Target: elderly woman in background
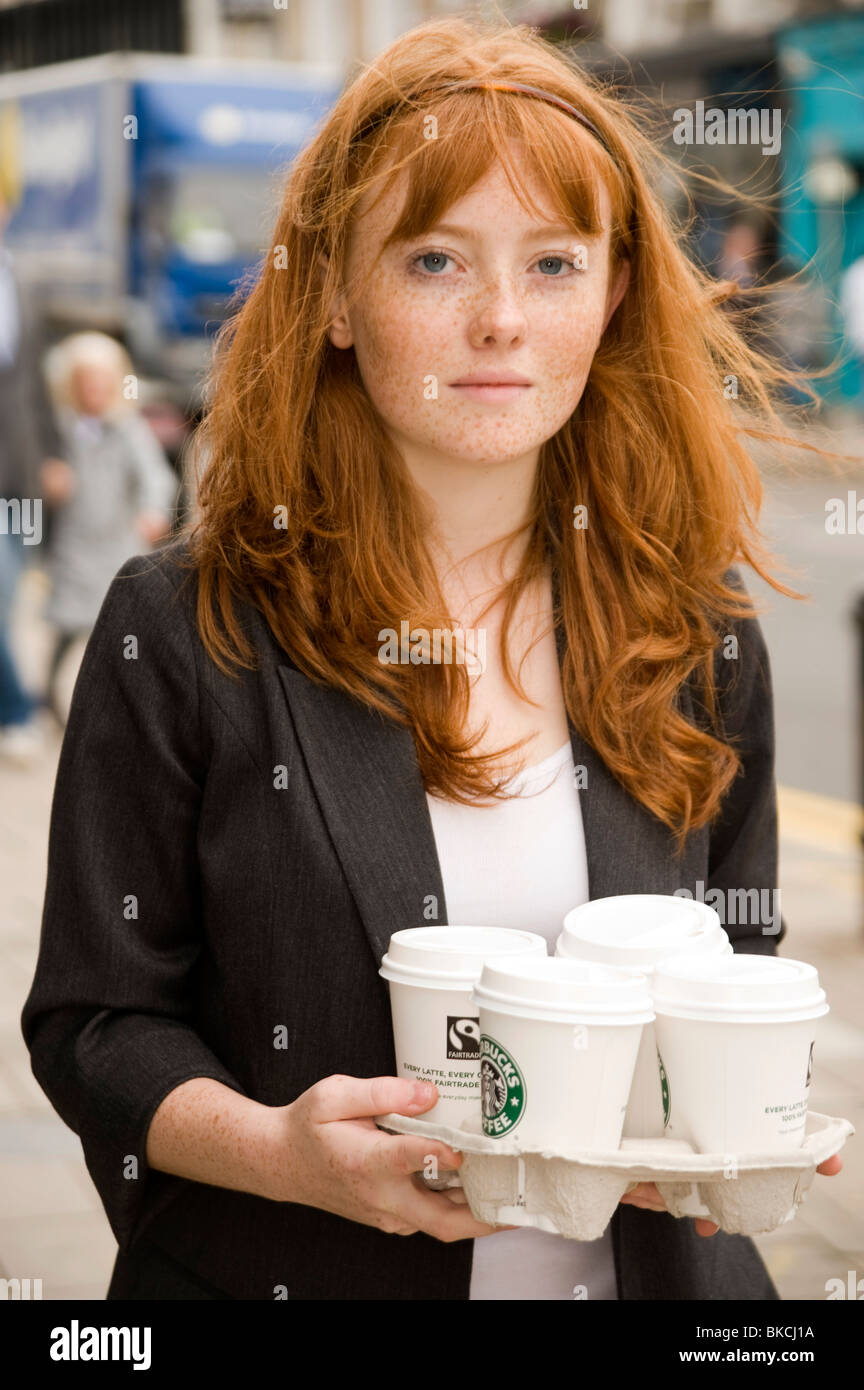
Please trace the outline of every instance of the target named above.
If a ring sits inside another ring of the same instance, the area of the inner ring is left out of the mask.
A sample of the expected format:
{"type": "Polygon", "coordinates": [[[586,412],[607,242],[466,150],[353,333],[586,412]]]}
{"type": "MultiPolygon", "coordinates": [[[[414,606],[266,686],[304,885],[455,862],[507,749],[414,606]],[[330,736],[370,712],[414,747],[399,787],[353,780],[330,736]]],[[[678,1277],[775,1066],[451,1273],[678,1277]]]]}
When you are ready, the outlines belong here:
{"type": "Polygon", "coordinates": [[[47,355],[46,372],[62,440],[65,463],[54,459],[43,468],[42,485],[45,498],[54,508],[49,560],[50,594],[45,616],[56,631],[47,680],[46,701],[63,724],[56,693],[58,671],[69,648],[92,629],[111,579],[129,557],[151,546],[169,534],[179,483],[152,431],[138,413],[131,386],[135,379],[131,360],[121,344],[99,332],[85,332],[65,338],[47,355]]]}

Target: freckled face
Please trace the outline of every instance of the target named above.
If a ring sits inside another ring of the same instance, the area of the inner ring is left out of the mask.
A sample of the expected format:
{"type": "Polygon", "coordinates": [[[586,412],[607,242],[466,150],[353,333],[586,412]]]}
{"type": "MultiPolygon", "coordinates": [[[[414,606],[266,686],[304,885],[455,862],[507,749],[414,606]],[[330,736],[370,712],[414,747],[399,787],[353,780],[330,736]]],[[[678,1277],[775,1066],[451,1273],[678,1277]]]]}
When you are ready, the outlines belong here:
{"type": "Polygon", "coordinates": [[[610,203],[605,187],[599,193],[604,229],[600,237],[587,238],[567,229],[537,189],[531,189],[544,213],[542,221],[522,207],[499,164],[463,198],[447,210],[439,227],[416,241],[389,247],[364,279],[401,207],[402,191],[392,192],[369,212],[362,205],[349,242],[346,278],[361,277],[360,298],[331,322],[331,340],[340,348],[354,347],[364,387],[407,461],[435,455],[484,464],[530,456],[564,424],[580,400],[602,332],[626,284],[608,274],[610,203]],[[527,384],[473,386],[458,384],[478,375],[488,381],[515,373],[527,384]]]}

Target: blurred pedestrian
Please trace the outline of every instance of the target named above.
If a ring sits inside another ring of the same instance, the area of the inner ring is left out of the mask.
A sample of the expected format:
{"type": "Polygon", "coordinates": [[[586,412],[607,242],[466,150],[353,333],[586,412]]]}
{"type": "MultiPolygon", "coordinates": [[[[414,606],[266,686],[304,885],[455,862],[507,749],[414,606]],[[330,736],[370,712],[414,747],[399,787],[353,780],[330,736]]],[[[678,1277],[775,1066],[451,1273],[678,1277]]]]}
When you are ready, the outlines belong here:
{"type": "MultiPolygon", "coordinates": [[[[22,502],[32,504],[32,516],[41,519],[41,501],[37,507],[38,465],[48,455],[57,455],[60,446],[40,367],[41,342],[38,321],[29,291],[20,283],[11,254],[3,244],[3,232],[10,213],[11,186],[7,169],[0,164],[0,756],[23,763],[29,762],[41,747],[42,735],[35,717],[36,701],[23,685],[12,648],[11,621],[18,581],[26,556],[20,521],[22,502]]],[[[42,536],[34,531],[26,549],[35,548],[42,536]]]]}
{"type": "Polygon", "coordinates": [[[64,339],[47,355],[46,372],[54,404],[64,460],[49,460],[42,471],[42,487],[47,502],[55,509],[48,565],[51,588],[45,616],[56,631],[46,685],[46,700],[61,725],[64,721],[57,699],[57,679],[63,658],[76,641],[86,637],[95,622],[102,600],[117,569],[131,556],[149,548],[170,533],[178,486],[176,477],[152,431],[138,413],[133,392],[135,377],[129,356],[119,342],[100,332],[83,332],[64,339]]]}

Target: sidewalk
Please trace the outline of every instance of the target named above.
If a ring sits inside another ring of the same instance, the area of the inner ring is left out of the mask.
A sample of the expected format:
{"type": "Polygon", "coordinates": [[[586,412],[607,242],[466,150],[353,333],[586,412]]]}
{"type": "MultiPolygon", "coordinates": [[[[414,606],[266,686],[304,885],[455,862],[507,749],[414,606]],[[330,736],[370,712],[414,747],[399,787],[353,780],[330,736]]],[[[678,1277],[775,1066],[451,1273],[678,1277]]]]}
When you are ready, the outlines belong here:
{"type": "Polygon", "coordinates": [[[823,1299],[828,1278],[846,1279],[849,1269],[864,1279],[864,985],[864,860],[857,839],[858,810],[844,803],[780,787],[780,877],[782,908],[788,931],[778,953],[815,964],[832,1010],[820,1023],[814,1061],[811,1108],[821,1113],[848,1118],[857,1130],[842,1149],[843,1171],[832,1178],[817,1174],[793,1222],[755,1241],[784,1299],[823,1299]]]}

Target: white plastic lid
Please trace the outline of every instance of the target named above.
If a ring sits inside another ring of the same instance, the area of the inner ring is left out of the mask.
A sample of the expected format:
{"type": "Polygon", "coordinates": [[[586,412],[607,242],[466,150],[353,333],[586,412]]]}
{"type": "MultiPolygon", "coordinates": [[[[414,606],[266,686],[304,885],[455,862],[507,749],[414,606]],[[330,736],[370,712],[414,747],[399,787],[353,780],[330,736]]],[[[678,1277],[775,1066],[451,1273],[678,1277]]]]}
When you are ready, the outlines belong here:
{"type": "Polygon", "coordinates": [[[389,981],[426,987],[459,989],[469,987],[478,979],[485,960],[491,956],[526,955],[547,957],[547,941],[542,935],[517,929],[477,926],[439,926],[401,929],[391,936],[387,953],[383,957],[379,974],[389,981]]]}
{"type": "Polygon", "coordinates": [[[816,1019],[829,1011],[824,990],[819,985],[817,969],[805,962],[766,955],[738,953],[728,957],[679,957],[666,961],[654,974],[652,993],[656,1014],[705,1021],[745,1022],[779,1022],[816,1019]]]}
{"type": "Polygon", "coordinates": [[[715,910],[704,902],[674,895],[648,894],[626,894],[596,899],[572,909],[565,917],[556,945],[558,956],[650,970],[671,955],[692,952],[702,954],[731,954],[732,946],[715,910]]]}
{"type": "Polygon", "coordinates": [[[473,992],[474,1002],[498,1012],[525,1018],[542,1018],[552,1021],[606,1024],[631,1024],[652,1022],[654,1015],[645,975],[596,963],[570,960],[555,956],[542,959],[524,956],[518,960],[495,958],[487,960],[473,992]]]}

